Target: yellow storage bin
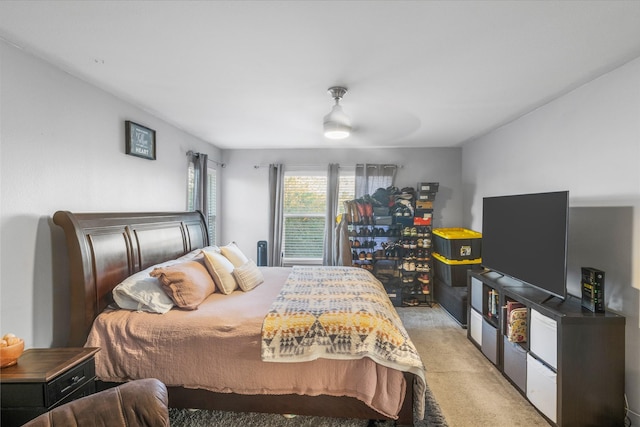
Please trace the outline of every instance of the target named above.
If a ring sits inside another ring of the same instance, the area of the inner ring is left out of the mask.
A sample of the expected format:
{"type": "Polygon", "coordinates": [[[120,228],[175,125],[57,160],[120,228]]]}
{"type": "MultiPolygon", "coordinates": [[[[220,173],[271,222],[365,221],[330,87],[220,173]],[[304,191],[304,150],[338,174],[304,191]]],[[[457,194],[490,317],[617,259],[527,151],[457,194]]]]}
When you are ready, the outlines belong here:
{"type": "Polygon", "coordinates": [[[432,231],[434,243],[434,250],[445,258],[451,260],[472,260],[481,258],[481,246],[482,234],[475,231],[463,228],[437,228],[432,231]]]}

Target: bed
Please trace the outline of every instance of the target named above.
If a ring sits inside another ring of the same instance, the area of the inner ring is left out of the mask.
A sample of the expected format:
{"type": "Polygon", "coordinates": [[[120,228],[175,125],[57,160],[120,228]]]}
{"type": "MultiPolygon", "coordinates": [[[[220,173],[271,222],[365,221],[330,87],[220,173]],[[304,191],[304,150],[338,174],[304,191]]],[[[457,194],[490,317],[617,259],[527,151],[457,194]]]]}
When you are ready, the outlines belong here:
{"type": "Polygon", "coordinates": [[[147,377],[157,377],[167,384],[170,407],[249,412],[258,412],[370,419],[395,419],[398,425],[413,425],[415,403],[418,414],[424,401],[421,386],[424,376],[419,372],[389,368],[364,357],[358,360],[340,360],[321,358],[300,363],[271,363],[260,359],[260,337],[255,335],[267,313],[291,271],[281,267],[260,267],[266,282],[250,292],[237,291],[229,295],[212,293],[196,311],[172,310],[162,315],[112,309],[114,287],[130,276],[157,264],[195,253],[209,245],[205,224],[200,213],[75,213],[60,210],[54,214],[53,221],[64,230],[68,248],[71,304],[69,346],[84,346],[89,341],[102,347],[96,362],[97,376],[105,385],[147,377]],[[229,330],[243,331],[239,340],[212,343],[205,353],[194,350],[189,337],[171,337],[170,326],[182,322],[198,326],[191,329],[217,337],[229,337],[229,330]],[[137,326],[150,318],[160,319],[145,336],[147,346],[136,343],[137,326]],[[145,363],[147,349],[161,345],[165,355],[152,363],[145,363]],[[131,359],[118,362],[115,351],[122,346],[131,359]],[[351,379],[353,383],[331,388],[336,378],[351,379]],[[197,366],[200,371],[182,374],[178,366],[197,366]],[[111,336],[113,343],[95,338],[102,327],[104,336],[111,336]],[[259,381],[270,381],[278,377],[281,382],[264,386],[259,381]],[[113,323],[123,325],[119,332],[114,332],[113,323]],[[248,350],[242,346],[253,345],[256,350],[248,350]],[[207,378],[207,383],[203,385],[198,377],[207,378]],[[284,383],[294,384],[288,390],[284,383]],[[210,315],[216,320],[206,319],[210,315]]]}

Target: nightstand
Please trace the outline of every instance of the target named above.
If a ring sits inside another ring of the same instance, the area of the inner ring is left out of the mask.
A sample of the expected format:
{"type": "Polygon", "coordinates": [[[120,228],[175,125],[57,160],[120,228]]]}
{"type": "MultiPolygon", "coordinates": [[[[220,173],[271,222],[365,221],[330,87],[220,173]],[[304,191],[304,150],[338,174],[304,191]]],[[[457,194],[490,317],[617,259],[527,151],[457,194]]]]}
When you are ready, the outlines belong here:
{"type": "Polygon", "coordinates": [[[94,356],[100,348],[33,348],[25,351],[20,357],[17,364],[0,370],[0,385],[1,423],[3,427],[19,426],[36,417],[56,407],[82,397],[95,393],[95,363],[94,356]]]}

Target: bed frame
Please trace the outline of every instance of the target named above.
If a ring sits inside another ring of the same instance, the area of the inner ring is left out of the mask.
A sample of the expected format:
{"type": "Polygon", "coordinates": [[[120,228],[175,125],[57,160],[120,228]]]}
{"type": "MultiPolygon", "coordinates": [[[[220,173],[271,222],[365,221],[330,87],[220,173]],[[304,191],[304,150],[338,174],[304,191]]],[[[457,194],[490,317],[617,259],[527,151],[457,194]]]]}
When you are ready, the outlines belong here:
{"type": "MultiPolygon", "coordinates": [[[[111,292],[115,286],[127,277],[152,265],[172,259],[209,244],[207,230],[203,216],[198,212],[152,213],[74,213],[66,211],[57,211],[52,220],[65,231],[69,260],[71,315],[69,346],[84,346],[94,319],[113,301],[111,292]]],[[[169,406],[177,408],[192,408],[241,412],[286,413],[368,419],[388,419],[360,401],[351,397],[284,395],[245,395],[230,393],[217,393],[199,389],[188,389],[180,387],[169,387],[169,406]]],[[[413,392],[414,374],[405,373],[407,392],[397,425],[413,425],[413,392]]]]}

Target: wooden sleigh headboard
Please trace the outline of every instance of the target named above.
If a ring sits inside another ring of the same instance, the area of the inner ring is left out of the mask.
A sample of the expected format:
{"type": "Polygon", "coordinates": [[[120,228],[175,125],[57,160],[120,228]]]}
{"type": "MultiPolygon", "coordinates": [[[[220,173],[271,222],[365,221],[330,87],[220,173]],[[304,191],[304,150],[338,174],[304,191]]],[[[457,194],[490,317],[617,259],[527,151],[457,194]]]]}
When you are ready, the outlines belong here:
{"type": "Polygon", "coordinates": [[[70,279],[71,315],[69,346],[83,346],[95,317],[113,301],[111,292],[116,285],[129,276],[155,264],[176,258],[193,250],[209,245],[206,226],[203,216],[198,212],[154,213],[73,213],[66,211],[57,211],[53,217],[53,221],[64,230],[68,250],[70,279]]]}

